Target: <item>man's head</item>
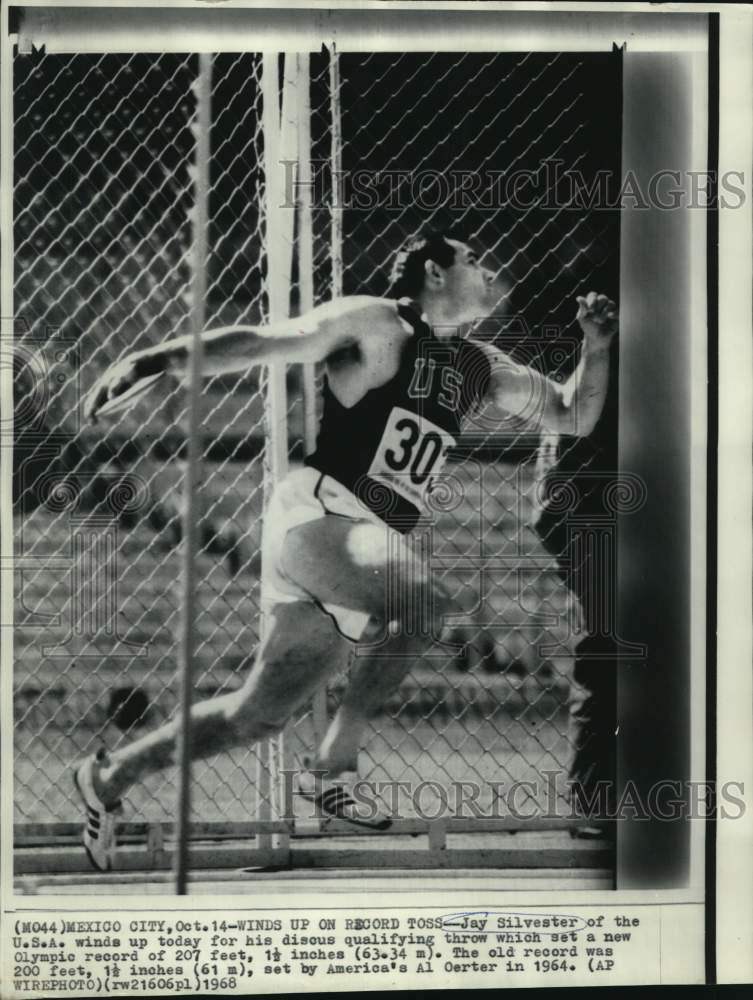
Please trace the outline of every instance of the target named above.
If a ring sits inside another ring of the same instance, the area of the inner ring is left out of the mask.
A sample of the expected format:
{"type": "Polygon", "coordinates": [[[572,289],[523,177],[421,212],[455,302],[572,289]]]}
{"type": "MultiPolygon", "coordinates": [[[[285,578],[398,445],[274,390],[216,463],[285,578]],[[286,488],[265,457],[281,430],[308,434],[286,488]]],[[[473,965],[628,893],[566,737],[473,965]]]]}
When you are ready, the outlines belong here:
{"type": "Polygon", "coordinates": [[[480,266],[477,253],[464,242],[449,234],[431,233],[410,238],[398,251],[393,267],[389,294],[397,298],[408,297],[418,302],[433,323],[464,323],[488,315],[499,300],[499,288],[494,286],[495,273],[480,266]]]}

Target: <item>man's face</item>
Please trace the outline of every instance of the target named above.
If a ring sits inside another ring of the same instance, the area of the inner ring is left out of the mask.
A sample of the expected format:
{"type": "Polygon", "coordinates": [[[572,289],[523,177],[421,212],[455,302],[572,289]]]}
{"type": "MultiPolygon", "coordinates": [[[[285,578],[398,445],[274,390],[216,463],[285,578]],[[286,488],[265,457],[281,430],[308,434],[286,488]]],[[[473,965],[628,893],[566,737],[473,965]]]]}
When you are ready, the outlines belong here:
{"type": "Polygon", "coordinates": [[[476,252],[466,244],[453,240],[447,240],[455,249],[455,259],[452,265],[444,271],[446,293],[452,302],[461,322],[467,322],[487,316],[494,308],[500,296],[500,290],[495,281],[495,272],[481,266],[476,252]]]}

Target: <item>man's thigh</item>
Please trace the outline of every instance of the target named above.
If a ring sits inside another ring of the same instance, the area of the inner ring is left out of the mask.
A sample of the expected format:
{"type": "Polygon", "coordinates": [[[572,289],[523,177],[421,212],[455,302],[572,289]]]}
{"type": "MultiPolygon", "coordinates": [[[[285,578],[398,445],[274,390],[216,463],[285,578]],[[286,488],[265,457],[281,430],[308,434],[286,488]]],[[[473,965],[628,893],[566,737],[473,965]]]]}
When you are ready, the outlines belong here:
{"type": "Polygon", "coordinates": [[[290,529],[286,536],[281,555],[281,567],[289,579],[323,605],[340,605],[384,621],[404,617],[405,609],[410,608],[414,614],[433,602],[434,606],[425,608],[429,613],[439,611],[444,598],[419,553],[399,534],[385,525],[365,520],[354,520],[344,517],[328,515],[290,529]]]}

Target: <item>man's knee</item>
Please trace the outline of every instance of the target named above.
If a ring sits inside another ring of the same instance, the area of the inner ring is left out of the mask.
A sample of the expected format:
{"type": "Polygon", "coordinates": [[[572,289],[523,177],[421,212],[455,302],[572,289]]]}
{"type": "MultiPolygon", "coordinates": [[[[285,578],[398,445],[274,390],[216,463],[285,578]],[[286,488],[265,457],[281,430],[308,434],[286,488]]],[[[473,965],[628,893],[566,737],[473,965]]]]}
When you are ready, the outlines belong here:
{"type": "Polygon", "coordinates": [[[445,587],[437,581],[433,581],[424,587],[415,599],[415,606],[418,611],[417,617],[423,633],[434,638],[438,638],[442,632],[445,625],[447,615],[453,611],[453,603],[445,587]]]}
{"type": "Polygon", "coordinates": [[[412,588],[400,594],[392,594],[385,613],[373,613],[369,618],[361,638],[362,643],[377,642],[397,635],[408,636],[414,635],[418,638],[439,638],[444,628],[446,616],[453,612],[453,603],[447,591],[440,585],[435,583],[418,588],[412,588]]]}

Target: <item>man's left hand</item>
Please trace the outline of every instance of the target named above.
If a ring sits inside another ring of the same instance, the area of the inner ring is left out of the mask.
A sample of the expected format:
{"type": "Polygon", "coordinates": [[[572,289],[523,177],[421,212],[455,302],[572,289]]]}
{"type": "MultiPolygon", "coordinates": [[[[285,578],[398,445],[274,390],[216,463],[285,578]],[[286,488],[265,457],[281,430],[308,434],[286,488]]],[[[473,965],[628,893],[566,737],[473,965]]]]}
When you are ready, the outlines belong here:
{"type": "Polygon", "coordinates": [[[589,292],[586,297],[578,296],[577,301],[579,306],[577,317],[584,334],[597,344],[608,344],[618,328],[618,314],[616,304],[605,295],[589,292]]]}

